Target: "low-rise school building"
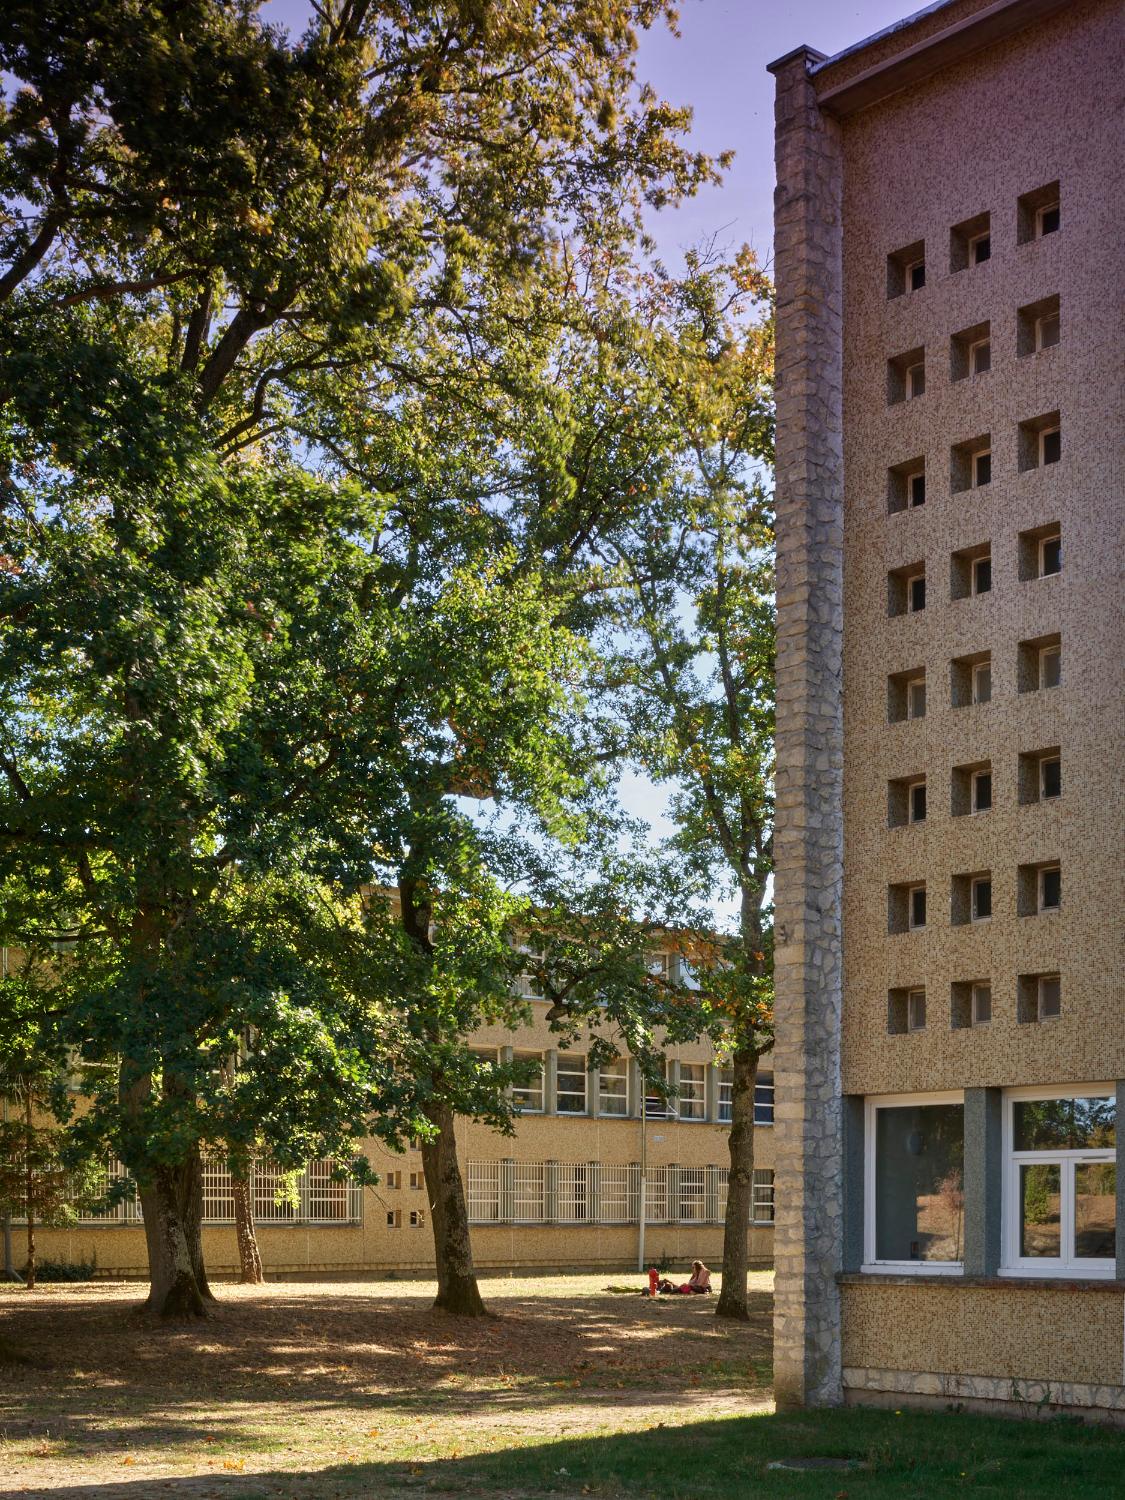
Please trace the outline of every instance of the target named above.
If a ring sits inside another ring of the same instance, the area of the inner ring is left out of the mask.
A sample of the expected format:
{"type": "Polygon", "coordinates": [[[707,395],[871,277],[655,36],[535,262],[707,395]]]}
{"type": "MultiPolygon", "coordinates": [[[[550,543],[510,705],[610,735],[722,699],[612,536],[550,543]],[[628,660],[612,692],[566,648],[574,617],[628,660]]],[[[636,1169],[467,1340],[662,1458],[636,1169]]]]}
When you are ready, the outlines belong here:
{"type": "MultiPolygon", "coordinates": [[[[730,1075],[706,1040],[668,1050],[666,1066],[670,1097],[646,1091],[635,1060],[626,1056],[608,1067],[590,1068],[584,1038],[562,1052],[545,1019],[548,1003],[527,994],[532,1023],[515,1034],[496,1026],[475,1035],[474,1050],[540,1064],[537,1078],[514,1092],[520,1113],[516,1133],[509,1137],[471,1120],[458,1120],[457,1135],[477,1268],[483,1271],[620,1268],[638,1265],[642,1169],[645,1183],[645,1263],[684,1266],[697,1257],[714,1266],[721,1261],[729,1155],[730,1075]]],[[[283,1193],[283,1176],[267,1162],[255,1167],[252,1186],[259,1246],[267,1276],[428,1275],[434,1267],[432,1233],[420,1150],[393,1153],[380,1141],[368,1140],[365,1149],[381,1180],[375,1189],[333,1180],[331,1162],[310,1162],[292,1194],[283,1193]]],[[[105,1216],[84,1218],[70,1229],[38,1231],[41,1259],[95,1264],[99,1276],[144,1276],[147,1256],[138,1205],[127,1201],[105,1216]]],[[[753,1216],[746,1229],[752,1264],[771,1265],[773,1227],[773,1075],[761,1070],[757,1090],[753,1216]]],[[[204,1165],[204,1252],[209,1273],[219,1279],[239,1271],[229,1175],[223,1162],[204,1165]]]]}

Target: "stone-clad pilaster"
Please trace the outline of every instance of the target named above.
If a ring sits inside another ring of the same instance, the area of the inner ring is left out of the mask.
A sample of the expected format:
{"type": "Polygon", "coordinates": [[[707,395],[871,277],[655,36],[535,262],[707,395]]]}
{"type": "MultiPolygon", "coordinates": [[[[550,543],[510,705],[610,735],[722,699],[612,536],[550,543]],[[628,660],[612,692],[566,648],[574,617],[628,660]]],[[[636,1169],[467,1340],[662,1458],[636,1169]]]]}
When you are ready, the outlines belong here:
{"type": "Polygon", "coordinates": [[[808,69],[821,55],[803,48],[772,65],[776,80],[775,272],[777,285],[777,597],[776,1032],[775,1388],[779,1407],[831,1404],[841,1401],[840,1312],[836,1276],[843,1264],[842,1125],[840,1046],[842,987],[841,898],[843,846],[842,781],[842,625],[843,479],[842,442],[842,175],[838,126],[820,112],[808,69]]]}

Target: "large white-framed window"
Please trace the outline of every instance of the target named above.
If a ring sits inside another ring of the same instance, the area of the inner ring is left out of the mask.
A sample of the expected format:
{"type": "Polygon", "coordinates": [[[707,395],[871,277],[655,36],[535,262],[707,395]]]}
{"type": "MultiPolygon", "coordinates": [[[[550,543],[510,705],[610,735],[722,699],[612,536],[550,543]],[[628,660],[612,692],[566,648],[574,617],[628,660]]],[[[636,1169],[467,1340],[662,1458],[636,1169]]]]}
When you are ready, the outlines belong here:
{"type": "Polygon", "coordinates": [[[730,1123],[732,1119],[733,1068],[729,1066],[718,1067],[717,1092],[717,1107],[719,1123],[730,1123]]]}
{"type": "Polygon", "coordinates": [[[558,1114],[585,1114],[587,1109],[587,1061],[584,1055],[559,1053],[557,1057],[556,1080],[556,1110],[558,1114]]]}
{"type": "Polygon", "coordinates": [[[524,1065],[530,1076],[527,1082],[512,1085],[512,1099],[520,1113],[542,1113],[544,1106],[544,1062],[542,1054],[537,1052],[515,1052],[514,1061],[524,1065]],[[538,1065],[538,1073],[532,1071],[534,1065],[538,1065]]]}
{"type": "Polygon", "coordinates": [[[620,1058],[611,1063],[604,1064],[599,1071],[599,1113],[606,1116],[617,1117],[626,1117],[628,1113],[628,1089],[629,1067],[627,1059],[620,1058]]]}
{"type": "Polygon", "coordinates": [[[1105,1083],[1007,1091],[1004,1106],[1004,1156],[1003,1273],[1010,1275],[1111,1277],[1115,1274],[1116,1234],[1116,1102],[1114,1085],[1105,1083]]]}
{"type": "Polygon", "coordinates": [[[679,1119],[684,1120],[704,1121],[706,1114],[705,1065],[702,1064],[680,1063],[679,1097],[679,1119]]]}
{"type": "Polygon", "coordinates": [[[755,1168],[753,1173],[751,1223],[758,1225],[772,1225],[775,1220],[774,1173],[772,1169],[761,1169],[755,1168]]]}
{"type": "Polygon", "coordinates": [[[866,1099],[865,1226],[864,1270],[960,1275],[963,1269],[964,1206],[963,1201],[964,1095],[958,1092],[876,1096],[866,1099]]]}

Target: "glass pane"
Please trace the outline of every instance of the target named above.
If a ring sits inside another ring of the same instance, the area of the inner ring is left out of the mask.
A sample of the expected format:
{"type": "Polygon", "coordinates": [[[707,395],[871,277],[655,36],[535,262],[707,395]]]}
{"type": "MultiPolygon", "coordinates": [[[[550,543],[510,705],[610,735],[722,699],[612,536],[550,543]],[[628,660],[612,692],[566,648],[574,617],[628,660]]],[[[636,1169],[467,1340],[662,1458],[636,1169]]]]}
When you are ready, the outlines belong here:
{"type": "Polygon", "coordinates": [[[1058,1258],[1061,1253],[1060,1183],[1061,1167],[1057,1164],[1045,1164],[1023,1165],[1020,1170],[1020,1256],[1032,1258],[1058,1258]]]}
{"type": "Polygon", "coordinates": [[[1116,1102],[1114,1096],[1079,1097],[1017,1102],[1014,1107],[1014,1143],[1016,1151],[1039,1150],[1113,1149],[1115,1145],[1116,1102]]]}
{"type": "Polygon", "coordinates": [[[1075,1255],[1079,1258],[1115,1259],[1115,1221],[1116,1179],[1115,1162],[1094,1162],[1075,1164],[1075,1255]]]}
{"type": "Polygon", "coordinates": [[[962,1187],[963,1138],[963,1108],[960,1104],[886,1108],[876,1110],[875,1171],[876,1258],[881,1261],[959,1261],[962,1257],[963,1196],[962,1187]]]}

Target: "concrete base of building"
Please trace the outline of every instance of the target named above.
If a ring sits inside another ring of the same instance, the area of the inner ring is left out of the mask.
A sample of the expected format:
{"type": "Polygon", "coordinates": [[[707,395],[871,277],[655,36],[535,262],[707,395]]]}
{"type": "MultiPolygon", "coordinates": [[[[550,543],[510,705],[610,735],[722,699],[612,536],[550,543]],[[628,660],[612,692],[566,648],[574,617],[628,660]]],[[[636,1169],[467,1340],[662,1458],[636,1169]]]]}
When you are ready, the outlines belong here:
{"type": "Polygon", "coordinates": [[[1049,1418],[1062,1414],[1125,1427],[1125,1386],[1042,1380],[1021,1380],[1006,1376],[949,1375],[930,1372],[845,1368],[843,1375],[845,1405],[959,1411],[1027,1418],[1049,1418]]]}

